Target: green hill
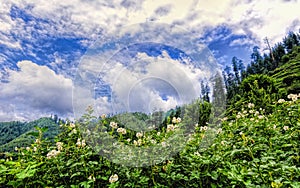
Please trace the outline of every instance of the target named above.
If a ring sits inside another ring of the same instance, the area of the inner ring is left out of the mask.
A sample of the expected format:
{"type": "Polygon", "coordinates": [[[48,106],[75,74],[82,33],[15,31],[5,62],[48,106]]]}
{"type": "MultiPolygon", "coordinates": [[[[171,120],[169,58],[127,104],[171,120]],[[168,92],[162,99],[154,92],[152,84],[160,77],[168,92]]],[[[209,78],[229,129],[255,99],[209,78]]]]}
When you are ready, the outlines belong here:
{"type": "Polygon", "coordinates": [[[281,89],[285,89],[287,93],[300,93],[300,46],[296,46],[298,47],[294,47],[293,51],[290,53],[282,57],[282,65],[269,73],[271,76],[277,80],[277,86],[281,89]]]}
{"type": "Polygon", "coordinates": [[[24,147],[29,145],[33,142],[35,138],[31,135],[27,133],[34,132],[38,132],[35,128],[36,126],[42,128],[48,128],[48,129],[44,134],[44,138],[52,139],[57,135],[59,134],[60,130],[58,124],[51,118],[46,117],[30,122],[23,122],[25,123],[19,122],[0,122],[0,152],[13,151],[15,147],[24,147]]]}

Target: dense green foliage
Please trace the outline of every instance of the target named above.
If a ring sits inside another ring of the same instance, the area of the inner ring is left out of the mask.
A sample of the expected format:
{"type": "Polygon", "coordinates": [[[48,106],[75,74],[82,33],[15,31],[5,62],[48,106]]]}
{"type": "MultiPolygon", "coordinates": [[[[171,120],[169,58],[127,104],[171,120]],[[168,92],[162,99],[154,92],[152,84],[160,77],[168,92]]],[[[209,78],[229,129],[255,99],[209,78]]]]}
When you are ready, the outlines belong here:
{"type": "MultiPolygon", "coordinates": [[[[56,139],[56,145],[41,138],[42,130],[36,142],[26,148],[18,148],[18,154],[7,154],[5,159],[0,160],[0,184],[10,187],[106,187],[230,187],[283,187],[300,187],[300,169],[300,143],[300,121],[299,117],[300,109],[300,95],[290,95],[291,101],[281,101],[274,103],[273,114],[266,114],[263,108],[258,112],[253,105],[244,106],[243,110],[234,115],[234,120],[223,119],[222,128],[215,130],[208,125],[195,127],[195,132],[190,138],[184,149],[176,155],[158,164],[142,167],[128,167],[113,163],[95,152],[85,141],[80,132],[83,125],[92,119],[88,113],[83,122],[72,124],[62,124],[62,132],[56,139]],[[215,131],[216,137],[213,144],[203,147],[201,143],[211,131],[215,131]]],[[[171,134],[176,133],[176,129],[168,132],[165,128],[145,133],[140,137],[131,134],[129,129],[125,134],[117,134],[111,126],[109,133],[120,142],[138,147],[150,146],[152,141],[161,142],[171,134]],[[127,141],[128,137],[132,139],[127,141]]],[[[98,124],[111,125],[107,118],[99,120],[98,124]]],[[[180,126],[180,121],[172,124],[180,126]]]]}

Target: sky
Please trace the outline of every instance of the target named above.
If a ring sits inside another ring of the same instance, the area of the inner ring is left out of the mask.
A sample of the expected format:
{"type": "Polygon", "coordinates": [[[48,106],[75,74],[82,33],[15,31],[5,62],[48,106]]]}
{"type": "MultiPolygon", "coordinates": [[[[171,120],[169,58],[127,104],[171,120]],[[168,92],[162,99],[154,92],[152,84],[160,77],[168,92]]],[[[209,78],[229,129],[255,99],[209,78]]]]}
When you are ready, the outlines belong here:
{"type": "Polygon", "coordinates": [[[141,109],[146,112],[155,108],[168,109],[199,95],[199,81],[213,71],[208,67],[217,67],[221,69],[226,65],[230,65],[232,57],[236,56],[243,61],[245,65],[251,61],[250,57],[253,46],[259,46],[261,53],[268,53],[263,39],[268,36],[271,46],[281,41],[284,36],[290,31],[299,32],[300,26],[300,3],[296,0],[268,0],[264,1],[246,0],[226,0],[222,1],[190,0],[112,0],[108,1],[94,0],[54,0],[50,1],[38,0],[6,0],[0,4],[0,121],[27,121],[54,114],[63,117],[78,118],[87,104],[93,104],[99,114],[128,110],[134,111],[141,109]],[[199,65],[204,61],[206,66],[199,65]],[[186,91],[192,86],[193,90],[186,91]]]}

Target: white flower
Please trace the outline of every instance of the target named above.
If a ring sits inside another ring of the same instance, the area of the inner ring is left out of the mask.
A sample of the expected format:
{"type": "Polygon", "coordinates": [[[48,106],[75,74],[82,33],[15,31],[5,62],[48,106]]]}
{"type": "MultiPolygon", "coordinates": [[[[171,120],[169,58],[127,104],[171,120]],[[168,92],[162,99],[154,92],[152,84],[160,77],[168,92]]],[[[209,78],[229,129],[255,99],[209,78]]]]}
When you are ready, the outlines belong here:
{"type": "Polygon", "coordinates": [[[279,98],[278,103],[284,103],[286,101],[284,99],[280,99],[279,98]]]}
{"type": "Polygon", "coordinates": [[[114,183],[114,182],[118,181],[118,176],[119,175],[115,174],[111,176],[110,175],[109,181],[110,183],[114,183]]]}
{"type": "Polygon", "coordinates": [[[195,154],[193,155],[200,156],[201,156],[199,152],[197,151],[193,153],[195,154]]]}
{"type": "Polygon", "coordinates": [[[156,140],[152,139],[149,141],[153,144],[156,144],[156,140]]]}
{"type": "Polygon", "coordinates": [[[254,113],[254,110],[249,110],[249,113],[252,114],[254,113]]]}
{"type": "Polygon", "coordinates": [[[175,128],[173,124],[168,124],[167,127],[167,132],[172,131],[174,131],[175,128]]]}
{"type": "Polygon", "coordinates": [[[126,129],[124,128],[118,128],[117,131],[119,133],[124,134],[122,135],[126,134],[126,129]]]}
{"type": "Polygon", "coordinates": [[[15,147],[15,151],[18,151],[18,147],[15,147]]]}
{"type": "Polygon", "coordinates": [[[140,139],[138,139],[137,144],[140,146],[142,144],[142,140],[140,139]]]}
{"type": "Polygon", "coordinates": [[[254,118],[250,118],[250,121],[254,121],[254,118]]]}
{"type": "Polygon", "coordinates": [[[133,141],[133,142],[136,147],[138,144],[136,140],[133,141]]]}
{"type": "Polygon", "coordinates": [[[255,105],[252,103],[248,103],[248,108],[254,108],[255,105]]]}
{"type": "Polygon", "coordinates": [[[226,117],[222,118],[221,121],[223,121],[223,122],[228,120],[228,118],[226,117]]]}
{"type": "Polygon", "coordinates": [[[128,137],[127,142],[130,142],[132,140],[129,138],[128,137]]]}
{"type": "Polygon", "coordinates": [[[220,128],[217,130],[217,134],[220,134],[222,132],[222,128],[220,128]]]}
{"type": "Polygon", "coordinates": [[[284,126],[283,128],[286,132],[289,128],[289,126],[284,126]]]}
{"type": "Polygon", "coordinates": [[[265,117],[263,115],[259,115],[258,117],[259,119],[263,119],[265,117]]]}
{"type": "Polygon", "coordinates": [[[106,118],[106,114],[102,114],[100,117],[102,118],[100,119],[105,119],[106,118]]]}
{"type": "Polygon", "coordinates": [[[166,147],[166,143],[164,142],[163,142],[160,144],[164,147],[166,147]]]}
{"type": "Polygon", "coordinates": [[[174,125],[177,121],[176,117],[173,117],[172,119],[172,123],[174,123],[174,125]]]}
{"type": "Polygon", "coordinates": [[[118,127],[117,123],[115,122],[110,122],[110,126],[115,129],[118,127]]]}
{"type": "Polygon", "coordinates": [[[143,136],[143,133],[142,132],[138,132],[137,134],[136,132],[136,137],[139,138],[143,136]]]}
{"type": "Polygon", "coordinates": [[[40,144],[41,143],[40,139],[36,139],[35,142],[36,144],[40,144]]]}
{"type": "Polygon", "coordinates": [[[30,149],[30,147],[26,147],[26,150],[29,151],[30,149]]]}
{"type": "Polygon", "coordinates": [[[276,129],[276,125],[273,125],[273,129],[276,129]]]}
{"type": "Polygon", "coordinates": [[[61,142],[57,142],[56,145],[58,150],[61,151],[63,149],[62,145],[64,144],[61,142]]]}
{"type": "Polygon", "coordinates": [[[178,118],[174,117],[173,116],[172,123],[175,124],[180,123],[181,122],[181,118],[179,116],[178,118]]]}
{"type": "Polygon", "coordinates": [[[36,152],[37,150],[37,148],[35,147],[33,147],[33,151],[36,152]]]}
{"type": "Polygon", "coordinates": [[[94,181],[96,180],[95,177],[94,178],[91,174],[88,178],[89,180],[94,181]]]}
{"type": "Polygon", "coordinates": [[[157,136],[160,136],[161,133],[159,132],[157,132],[157,136]]]}
{"type": "Polygon", "coordinates": [[[76,134],[77,132],[76,128],[75,130],[74,128],[71,132],[71,134],[76,134]]]}
{"type": "Polygon", "coordinates": [[[209,128],[206,126],[202,127],[201,125],[200,130],[200,131],[204,130],[205,131],[209,128]]]}
{"type": "Polygon", "coordinates": [[[241,135],[243,135],[243,132],[238,133],[241,135]]]}
{"type": "Polygon", "coordinates": [[[241,118],[241,115],[239,114],[237,115],[236,116],[237,119],[241,118]]]}
{"type": "Polygon", "coordinates": [[[47,155],[48,160],[49,159],[53,157],[55,157],[61,152],[56,150],[51,150],[47,155]]]}
{"type": "Polygon", "coordinates": [[[73,128],[75,128],[75,124],[74,123],[70,123],[70,127],[73,128]]]}
{"type": "Polygon", "coordinates": [[[221,145],[225,145],[225,141],[221,141],[221,145]]]}
{"type": "Polygon", "coordinates": [[[79,137],[76,143],[77,146],[80,147],[85,147],[86,145],[86,143],[84,139],[82,141],[79,137]]]}

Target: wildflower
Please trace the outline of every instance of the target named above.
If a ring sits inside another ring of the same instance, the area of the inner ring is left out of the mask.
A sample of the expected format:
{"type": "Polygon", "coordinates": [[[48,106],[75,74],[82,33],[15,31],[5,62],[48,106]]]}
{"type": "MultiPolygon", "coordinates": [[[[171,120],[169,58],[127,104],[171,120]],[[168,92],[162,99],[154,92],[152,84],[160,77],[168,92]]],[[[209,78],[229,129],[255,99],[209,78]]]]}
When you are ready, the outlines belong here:
{"type": "Polygon", "coordinates": [[[176,119],[177,123],[180,123],[181,122],[181,118],[179,117],[176,119]]]}
{"type": "Polygon", "coordinates": [[[259,119],[263,119],[265,117],[263,115],[259,115],[258,118],[259,119]]]}
{"type": "Polygon", "coordinates": [[[273,125],[273,129],[276,129],[276,125],[273,125]]]}
{"type": "Polygon", "coordinates": [[[241,115],[238,114],[236,117],[237,119],[241,118],[241,115]]]}
{"type": "Polygon", "coordinates": [[[173,124],[180,123],[181,122],[181,118],[179,116],[178,118],[174,117],[173,116],[172,122],[173,124]]]}
{"type": "Polygon", "coordinates": [[[152,139],[149,141],[153,144],[156,144],[156,140],[152,139]]]}
{"type": "Polygon", "coordinates": [[[40,139],[36,139],[35,142],[36,144],[40,144],[41,143],[40,139]]]}
{"type": "Polygon", "coordinates": [[[63,149],[62,145],[64,144],[61,142],[57,142],[56,145],[58,150],[61,151],[63,149]]]}
{"type": "Polygon", "coordinates": [[[157,136],[160,136],[161,133],[159,132],[157,132],[157,136]]]}
{"type": "Polygon", "coordinates": [[[131,140],[129,137],[127,140],[128,144],[131,140]]]}
{"type": "Polygon", "coordinates": [[[286,101],[284,99],[280,99],[279,98],[278,103],[284,103],[286,101]]]}
{"type": "Polygon", "coordinates": [[[91,174],[88,178],[89,180],[94,181],[96,180],[95,177],[94,178],[91,174]]]}
{"type": "Polygon", "coordinates": [[[250,118],[250,121],[254,121],[254,118],[250,118]]]}
{"type": "Polygon", "coordinates": [[[206,126],[202,127],[201,125],[200,130],[200,131],[204,130],[205,131],[209,128],[206,126]]]}
{"type": "Polygon", "coordinates": [[[244,109],[243,114],[247,114],[247,110],[245,110],[244,109]]]}
{"type": "Polygon", "coordinates": [[[164,142],[161,143],[163,147],[166,147],[166,143],[164,142]]]}
{"type": "Polygon", "coordinates": [[[102,118],[100,119],[105,119],[106,118],[106,114],[102,114],[100,117],[102,118]]]}
{"type": "Polygon", "coordinates": [[[296,101],[298,97],[298,95],[296,94],[290,94],[286,97],[289,99],[292,99],[292,101],[296,101]]]}
{"type": "Polygon", "coordinates": [[[221,141],[221,145],[225,145],[225,141],[221,141]]]}
{"type": "Polygon", "coordinates": [[[114,183],[114,182],[118,181],[118,176],[119,175],[115,174],[111,176],[110,175],[109,181],[110,183],[114,183]]]}
{"type": "Polygon", "coordinates": [[[217,134],[220,134],[222,132],[222,128],[220,128],[217,130],[217,134]]]}
{"type": "Polygon", "coordinates": [[[110,122],[110,126],[114,129],[116,129],[118,126],[116,122],[110,122]]]}
{"type": "Polygon", "coordinates": [[[30,147],[26,147],[26,150],[29,151],[30,149],[30,147]]]}
{"type": "Polygon", "coordinates": [[[220,120],[223,122],[229,120],[227,119],[229,118],[225,117],[220,120]]]}
{"type": "Polygon", "coordinates": [[[75,124],[74,123],[70,123],[70,127],[73,128],[75,128],[75,124]]]}
{"type": "Polygon", "coordinates": [[[36,152],[37,150],[37,148],[35,147],[33,147],[33,151],[36,152]]]}
{"type": "Polygon", "coordinates": [[[137,144],[140,146],[142,144],[142,140],[140,139],[138,139],[137,144]]]}
{"type": "Polygon", "coordinates": [[[289,126],[284,126],[283,128],[286,132],[289,128],[289,126]]]}
{"type": "Polygon", "coordinates": [[[254,108],[255,105],[252,103],[248,103],[248,108],[254,108]]]}
{"type": "Polygon", "coordinates": [[[252,114],[254,113],[254,110],[249,110],[249,113],[252,114]]]}
{"type": "Polygon", "coordinates": [[[255,111],[255,116],[259,115],[259,112],[257,111],[255,111]]]}
{"type": "Polygon", "coordinates": [[[136,137],[139,138],[143,136],[143,133],[142,132],[138,132],[137,134],[136,132],[136,137]]]}
{"type": "Polygon", "coordinates": [[[76,128],[75,130],[74,128],[71,132],[71,134],[76,134],[77,132],[76,128]]]}
{"type": "Polygon", "coordinates": [[[56,150],[51,150],[47,155],[47,159],[52,159],[50,158],[55,157],[61,152],[56,150]]]}
{"type": "Polygon", "coordinates": [[[18,147],[15,147],[15,151],[18,151],[18,147]]]}
{"type": "Polygon", "coordinates": [[[193,153],[195,154],[193,155],[200,156],[201,156],[199,152],[197,151],[193,153]]]}
{"type": "Polygon", "coordinates": [[[133,141],[133,142],[136,147],[138,144],[136,140],[133,141]]]}
{"type": "Polygon", "coordinates": [[[243,135],[243,134],[242,130],[239,134],[242,135],[243,135]]]}
{"type": "Polygon", "coordinates": [[[84,138],[82,141],[79,137],[76,143],[76,144],[78,147],[82,147],[86,146],[86,144],[84,138]]]}
{"type": "Polygon", "coordinates": [[[126,129],[124,128],[119,128],[118,127],[117,132],[122,134],[125,135],[126,133],[126,129]]]}
{"type": "Polygon", "coordinates": [[[167,124],[167,132],[172,131],[174,131],[175,128],[173,124],[169,124],[168,126],[167,124]]]}

